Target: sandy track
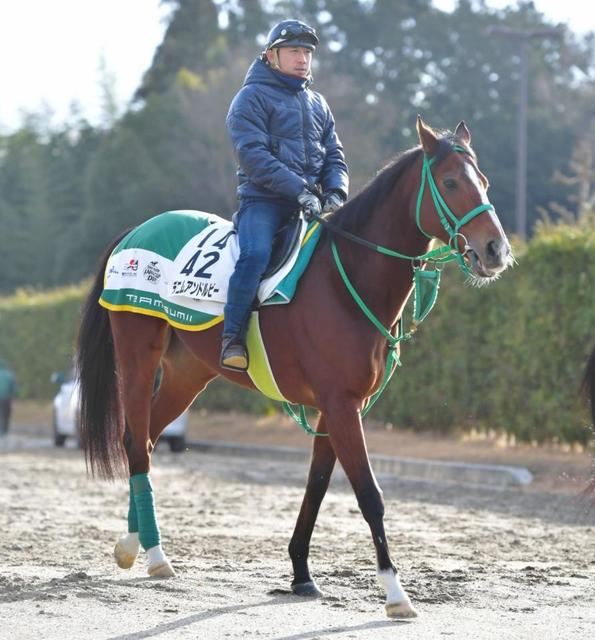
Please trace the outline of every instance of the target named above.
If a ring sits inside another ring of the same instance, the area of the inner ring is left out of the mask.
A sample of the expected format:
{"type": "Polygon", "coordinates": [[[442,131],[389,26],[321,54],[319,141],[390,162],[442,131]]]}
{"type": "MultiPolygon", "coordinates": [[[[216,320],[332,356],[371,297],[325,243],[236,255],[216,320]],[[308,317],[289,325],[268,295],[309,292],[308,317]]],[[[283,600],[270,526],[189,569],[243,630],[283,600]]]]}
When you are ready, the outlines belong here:
{"type": "Polygon", "coordinates": [[[485,638],[562,639],[595,637],[595,516],[566,496],[527,491],[494,491],[381,479],[387,504],[387,533],[405,585],[421,616],[413,622],[394,622],[384,618],[382,593],[375,581],[372,543],[351,491],[340,476],[325,500],[312,543],[311,568],[326,596],[314,602],[289,596],[290,564],[286,550],[302,497],[306,466],[206,456],[189,452],[179,457],[160,450],[155,455],[153,476],[164,546],[178,574],[174,580],[156,581],[146,577],[144,559],[128,572],[117,569],[111,557],[114,542],[125,529],[126,485],[89,481],[78,450],[55,451],[45,444],[9,435],[0,448],[0,637],[14,639],[145,638],[256,639],[297,640],[317,638],[485,638]]]}

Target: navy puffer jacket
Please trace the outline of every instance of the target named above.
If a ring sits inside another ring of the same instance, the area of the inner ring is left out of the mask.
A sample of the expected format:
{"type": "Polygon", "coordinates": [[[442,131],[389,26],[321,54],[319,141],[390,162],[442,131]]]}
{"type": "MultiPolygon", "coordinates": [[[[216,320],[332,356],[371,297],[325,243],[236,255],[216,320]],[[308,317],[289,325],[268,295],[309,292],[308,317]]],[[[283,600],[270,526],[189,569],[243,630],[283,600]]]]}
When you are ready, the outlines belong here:
{"type": "Polygon", "coordinates": [[[324,191],[333,189],[339,191],[346,197],[348,192],[348,172],[342,146],[336,134],[334,120],[329,107],[322,96],[308,88],[311,81],[287,76],[273,70],[259,58],[250,67],[241,90],[237,94],[231,104],[227,118],[227,126],[238,160],[238,195],[294,201],[307,184],[311,188],[318,186],[324,191]]]}

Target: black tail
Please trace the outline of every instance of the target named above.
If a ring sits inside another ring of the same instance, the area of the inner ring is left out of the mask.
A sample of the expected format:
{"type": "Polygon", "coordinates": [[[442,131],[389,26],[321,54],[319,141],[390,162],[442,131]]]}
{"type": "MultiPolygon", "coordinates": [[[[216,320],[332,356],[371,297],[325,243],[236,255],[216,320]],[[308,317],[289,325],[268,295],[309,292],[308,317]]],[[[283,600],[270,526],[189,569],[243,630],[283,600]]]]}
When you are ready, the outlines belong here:
{"type": "Polygon", "coordinates": [[[82,309],[80,325],[77,342],[77,372],[80,388],[80,435],[86,461],[93,475],[97,472],[102,478],[111,479],[126,473],[126,455],[123,444],[123,437],[125,425],[120,400],[112,334],[107,310],[98,304],[104,285],[104,274],[107,262],[113,250],[130,229],[118,236],[110,245],[101,259],[99,269],[92,286],[91,291],[82,309]]]}

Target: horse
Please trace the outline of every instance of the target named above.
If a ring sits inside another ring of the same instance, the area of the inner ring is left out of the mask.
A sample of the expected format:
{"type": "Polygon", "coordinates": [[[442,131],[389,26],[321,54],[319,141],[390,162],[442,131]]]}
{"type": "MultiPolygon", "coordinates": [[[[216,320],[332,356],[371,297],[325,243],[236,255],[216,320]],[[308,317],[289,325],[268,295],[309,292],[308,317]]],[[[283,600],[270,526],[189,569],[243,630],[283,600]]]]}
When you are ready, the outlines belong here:
{"type": "MultiPolygon", "coordinates": [[[[385,534],[383,495],[370,465],[361,418],[362,411],[382,383],[388,356],[387,335],[395,335],[405,304],[412,290],[412,271],[427,262],[414,256],[426,256],[432,239],[442,240],[477,284],[493,281],[513,262],[511,247],[487,195],[488,181],[479,168],[468,127],[462,120],[453,132],[437,132],[417,116],[419,145],[401,153],[372,179],[362,191],[327,218],[329,228],[322,235],[290,304],[260,309],[260,326],[277,384],[287,400],[318,409],[318,421],[304,497],[288,550],[293,567],[292,594],[320,597],[321,592],[310,572],[308,561],[310,540],[337,458],[346,473],[375,545],[378,581],[386,592],[385,613],[392,618],[413,618],[418,614],[401,583],[385,534]],[[351,284],[380,323],[389,330],[382,333],[356,305],[334,263],[333,251],[338,251],[351,284]],[[453,223],[437,212],[437,201],[447,208],[453,223]],[[386,241],[393,249],[370,251],[386,241]]],[[[255,388],[247,374],[219,367],[220,323],[200,332],[172,327],[165,319],[128,311],[111,311],[99,305],[108,257],[124,233],[108,246],[82,312],[76,350],[81,393],[81,439],[90,472],[112,480],[119,475],[129,475],[130,495],[127,533],[117,542],[114,554],[119,567],[131,568],[142,545],[147,553],[149,576],[171,577],[175,573],[161,545],[149,475],[152,451],[164,427],[188,407],[217,375],[244,387],[255,388]],[[153,394],[157,368],[163,369],[160,388],[153,394]]]]}

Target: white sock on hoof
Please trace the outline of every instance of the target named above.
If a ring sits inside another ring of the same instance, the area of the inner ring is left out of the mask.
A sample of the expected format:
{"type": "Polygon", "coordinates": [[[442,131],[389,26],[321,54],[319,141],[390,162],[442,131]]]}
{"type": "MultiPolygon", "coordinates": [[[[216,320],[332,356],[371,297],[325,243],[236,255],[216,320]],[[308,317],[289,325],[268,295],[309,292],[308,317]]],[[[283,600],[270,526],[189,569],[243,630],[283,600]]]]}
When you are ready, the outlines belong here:
{"type": "Polygon", "coordinates": [[[410,599],[402,587],[398,574],[391,569],[377,572],[377,578],[381,586],[385,588],[387,596],[386,604],[392,604],[404,602],[410,603],[410,599]]]}
{"type": "Polygon", "coordinates": [[[149,561],[148,572],[151,577],[158,578],[169,578],[175,576],[175,571],[165,555],[160,545],[157,545],[147,550],[148,560],[149,561]]]}
{"type": "Polygon", "coordinates": [[[167,558],[164,553],[162,549],[161,545],[157,545],[147,550],[148,562],[150,566],[152,566],[160,563],[167,562],[167,558]]]}

